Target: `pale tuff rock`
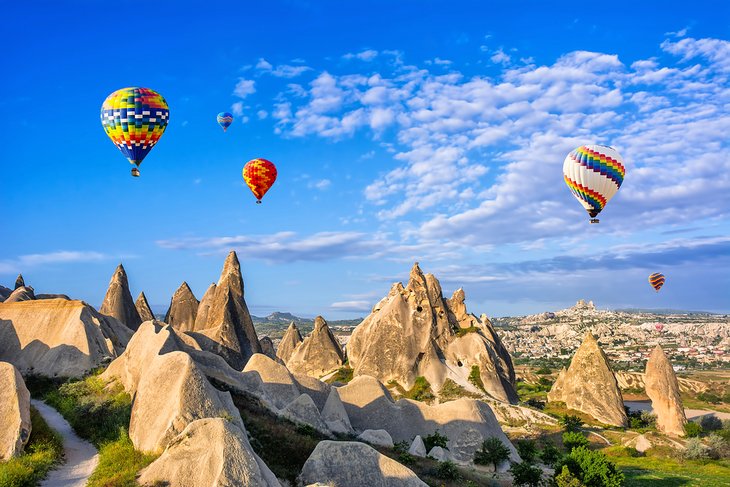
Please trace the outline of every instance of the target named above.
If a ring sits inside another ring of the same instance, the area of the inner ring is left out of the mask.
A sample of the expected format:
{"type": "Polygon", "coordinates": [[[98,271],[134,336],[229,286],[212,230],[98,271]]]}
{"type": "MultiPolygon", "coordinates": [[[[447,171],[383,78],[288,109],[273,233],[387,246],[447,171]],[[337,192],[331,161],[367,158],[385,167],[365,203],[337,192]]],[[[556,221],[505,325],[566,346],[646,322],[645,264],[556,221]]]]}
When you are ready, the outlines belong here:
{"type": "Polygon", "coordinates": [[[269,469],[253,451],[248,440],[245,430],[234,423],[221,418],[207,418],[194,421],[186,426],[182,433],[172,440],[163,454],[148,467],[143,470],[138,480],[141,485],[157,485],[162,484],[172,487],[202,486],[219,487],[232,487],[241,485],[267,487],[280,487],[280,483],[269,469]]]}
{"type": "Polygon", "coordinates": [[[280,409],[285,407],[294,401],[300,396],[300,392],[293,377],[287,368],[283,365],[262,354],[254,354],[246,365],[243,372],[247,374],[256,374],[262,383],[261,386],[275,407],[280,409]]]}
{"type": "Polygon", "coordinates": [[[0,461],[6,461],[13,457],[20,455],[28,441],[31,432],[30,407],[30,394],[19,371],[11,364],[6,362],[0,362],[0,461]]]}
{"type": "MultiPolygon", "coordinates": [[[[628,389],[645,389],[645,377],[644,373],[617,371],[615,374],[620,388],[623,390],[628,389]]],[[[708,385],[705,383],[687,378],[677,377],[680,393],[691,393],[695,394],[707,391],[708,385]]]]}
{"type": "Polygon", "coordinates": [[[201,329],[196,326],[196,331],[191,334],[202,348],[222,356],[234,369],[241,370],[252,355],[261,352],[259,341],[244,298],[244,287],[240,269],[240,265],[235,252],[231,251],[226,258],[220,278],[210,300],[205,328],[201,329]]]}
{"type": "Polygon", "coordinates": [[[135,302],[135,306],[142,321],[144,322],[156,319],[155,318],[144,292],[140,292],[139,296],[135,302]]]}
{"type": "Polygon", "coordinates": [[[568,408],[583,412],[591,416],[601,423],[618,426],[627,426],[628,420],[624,409],[623,400],[618,384],[606,356],[599,346],[594,336],[589,331],[586,335],[583,343],[576,352],[567,371],[562,370],[547,397],[550,402],[560,401],[565,403],[568,408]]]}
{"type": "Polygon", "coordinates": [[[126,272],[122,264],[119,264],[112,277],[105,297],[99,312],[105,315],[114,317],[132,330],[137,330],[142,321],[136,308],[129,289],[128,281],[126,272]]]}
{"type": "Polygon", "coordinates": [[[194,326],[194,330],[201,330],[207,327],[207,323],[208,313],[217,287],[215,283],[212,283],[205,292],[199,304],[194,326]]]}
{"type": "Polygon", "coordinates": [[[381,429],[375,430],[367,429],[360,434],[357,438],[358,439],[369,444],[389,448],[393,448],[394,444],[392,439],[390,435],[387,431],[381,429]]]}
{"type": "Polygon", "coordinates": [[[0,285],[0,302],[1,302],[5,301],[12,293],[14,291],[4,286],[0,285]]]}
{"type": "Polygon", "coordinates": [[[642,434],[635,437],[625,442],[623,446],[631,447],[642,453],[649,449],[653,447],[652,443],[646,436],[642,434]]]}
{"type": "Polygon", "coordinates": [[[0,360],[12,363],[23,373],[31,373],[49,377],[79,377],[108,362],[122,353],[132,335],[132,331],[114,318],[102,315],[82,301],[55,299],[36,301],[28,301],[0,304],[0,360]]]}
{"type": "Polygon", "coordinates": [[[278,360],[274,346],[274,345],[270,337],[264,335],[259,341],[261,348],[263,354],[274,360],[278,360]]]}
{"type": "Polygon", "coordinates": [[[687,421],[681,399],[678,382],[674,370],[661,347],[657,344],[646,364],[645,381],[645,389],[652,402],[652,407],[657,417],[657,426],[659,430],[667,434],[684,436],[684,426],[687,421]]]}
{"type": "Polygon", "coordinates": [[[7,303],[35,300],[36,298],[33,288],[28,286],[22,286],[15,289],[8,297],[4,302],[7,303]]]}
{"type": "Polygon", "coordinates": [[[71,300],[71,299],[68,295],[64,294],[55,294],[43,293],[41,294],[37,294],[36,293],[35,298],[39,300],[48,299],[58,299],[71,300]]]}
{"type": "Polygon", "coordinates": [[[426,457],[427,455],[425,445],[420,435],[416,435],[414,439],[409,448],[408,453],[414,456],[421,457],[426,457]]]}
{"type": "Polygon", "coordinates": [[[16,290],[21,287],[25,287],[25,283],[22,274],[19,274],[16,279],[14,286],[15,291],[16,290]]]}
{"type": "Polygon", "coordinates": [[[166,314],[164,321],[178,330],[182,332],[194,330],[195,322],[199,304],[188,284],[184,281],[176,291],[171,299],[170,306],[166,314]]]}
{"type": "Polygon", "coordinates": [[[331,483],[336,486],[401,487],[428,487],[411,470],[395,461],[381,454],[368,445],[358,442],[320,441],[305,463],[299,478],[305,485],[318,482],[331,483]]]}
{"type": "Polygon", "coordinates": [[[292,321],[283,336],[278,346],[277,355],[284,363],[287,363],[294,351],[303,341],[301,334],[293,321],[292,321]]]}
{"type": "Polygon", "coordinates": [[[435,446],[429,451],[427,456],[437,460],[441,462],[452,460],[450,455],[448,451],[439,446],[435,446]]]}
{"type": "Polygon", "coordinates": [[[316,430],[325,434],[329,434],[329,429],[323,420],[317,407],[310,396],[302,393],[299,397],[280,411],[280,416],[284,417],[294,422],[311,426],[316,430]]]}
{"type": "Polygon", "coordinates": [[[387,297],[375,305],[372,312],[354,331],[347,345],[348,358],[356,376],[369,375],[383,382],[396,381],[409,390],[418,376],[424,376],[436,393],[447,378],[478,392],[468,381],[472,366],[479,366],[482,381],[488,394],[499,400],[515,403],[518,399],[515,388],[514,368],[509,354],[486,317],[480,320],[466,311],[464,291],[458,289],[449,300],[444,299],[438,280],[431,274],[424,275],[416,262],[412,269],[407,287],[398,282],[392,286],[387,297]],[[461,329],[471,329],[460,338],[455,332],[461,329]]]}
{"type": "Polygon", "coordinates": [[[320,377],[341,367],[344,363],[344,354],[341,346],[321,316],[317,316],[314,323],[314,328],[311,335],[306,338],[294,351],[286,364],[292,373],[308,375],[314,377],[320,377]]]}
{"type": "Polygon", "coordinates": [[[455,461],[470,462],[473,458],[474,452],[480,448],[483,441],[490,437],[497,437],[510,449],[512,461],[519,461],[519,457],[515,449],[503,432],[491,409],[486,403],[469,399],[461,399],[431,407],[424,403],[407,399],[401,399],[395,402],[382,384],[373,377],[365,376],[358,376],[345,386],[338,388],[338,392],[354,430],[362,431],[368,429],[384,429],[389,433],[394,441],[409,441],[417,435],[425,436],[438,430],[449,438],[447,446],[455,461]]]}
{"type": "Polygon", "coordinates": [[[322,418],[331,432],[344,434],[352,434],[354,430],[351,425],[349,418],[339,396],[337,389],[333,387],[330,391],[329,395],[321,413],[322,418]]]}

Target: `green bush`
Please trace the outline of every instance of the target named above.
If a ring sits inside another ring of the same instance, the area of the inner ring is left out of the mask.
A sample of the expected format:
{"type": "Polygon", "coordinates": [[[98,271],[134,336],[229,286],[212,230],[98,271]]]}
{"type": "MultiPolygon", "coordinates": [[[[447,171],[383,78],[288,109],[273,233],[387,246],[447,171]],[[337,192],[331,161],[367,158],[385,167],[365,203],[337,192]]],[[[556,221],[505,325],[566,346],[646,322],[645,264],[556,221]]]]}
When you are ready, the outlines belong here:
{"type": "Polygon", "coordinates": [[[721,459],[730,457],[730,443],[726,439],[719,435],[714,433],[707,437],[707,444],[709,451],[709,456],[714,459],[721,459]]]}
{"type": "Polygon", "coordinates": [[[702,443],[700,439],[696,437],[692,437],[687,441],[685,445],[685,449],[682,453],[683,458],[692,460],[696,460],[705,459],[709,458],[710,454],[709,448],[702,443]]]}
{"type": "Polygon", "coordinates": [[[571,451],[561,462],[556,471],[563,471],[563,467],[567,467],[571,475],[587,486],[594,487],[621,487],[624,483],[624,475],[602,452],[589,450],[583,446],[579,446],[571,451]]]}
{"type": "Polygon", "coordinates": [[[480,375],[480,369],[478,365],[473,365],[470,372],[468,379],[470,383],[471,383],[481,391],[486,392],[483,382],[480,375]]]}
{"type": "Polygon", "coordinates": [[[471,327],[458,329],[455,333],[457,337],[462,337],[470,333],[475,333],[479,331],[479,327],[473,326],[471,327]]]}
{"type": "Polygon", "coordinates": [[[459,480],[461,476],[457,467],[456,464],[448,460],[443,462],[439,462],[435,472],[435,476],[440,479],[445,480],[459,480]]]}
{"type": "Polygon", "coordinates": [[[722,420],[717,417],[713,415],[708,415],[702,417],[700,421],[700,425],[703,431],[713,431],[722,430],[723,426],[722,420]]]}
{"type": "Polygon", "coordinates": [[[684,426],[685,435],[690,438],[699,437],[702,432],[702,427],[698,424],[689,420],[684,426]]]}
{"type": "Polygon", "coordinates": [[[542,477],[542,470],[539,468],[527,462],[523,462],[521,463],[515,463],[511,465],[510,472],[513,477],[513,485],[521,486],[539,487],[542,477]]]}
{"type": "Polygon", "coordinates": [[[554,465],[561,457],[561,453],[553,442],[546,442],[543,447],[539,454],[540,459],[547,465],[550,466],[554,465]]]}
{"type": "Polygon", "coordinates": [[[496,472],[499,464],[509,459],[510,454],[510,450],[498,437],[490,437],[482,443],[481,449],[475,452],[474,463],[480,465],[493,465],[496,472]]]}
{"type": "Polygon", "coordinates": [[[537,448],[536,444],[533,440],[527,439],[523,439],[515,441],[515,446],[520,456],[524,462],[533,463],[537,455],[537,448]]]}
{"type": "Polygon", "coordinates": [[[430,434],[423,438],[424,445],[426,450],[426,452],[430,452],[433,447],[438,446],[442,448],[447,449],[447,445],[448,439],[445,435],[440,434],[437,429],[433,434],[430,434]]]}
{"type": "Polygon", "coordinates": [[[418,401],[422,401],[430,404],[435,398],[430,384],[424,376],[419,376],[415,378],[414,386],[404,394],[404,397],[418,401]]]}
{"type": "Polygon", "coordinates": [[[697,395],[698,400],[713,404],[717,404],[721,402],[721,397],[711,392],[702,392],[697,395]]]}
{"type": "Polygon", "coordinates": [[[573,431],[569,431],[562,434],[562,440],[565,447],[569,452],[578,447],[588,447],[589,443],[588,439],[580,432],[573,431]]]}
{"type": "Polygon", "coordinates": [[[544,366],[537,369],[535,373],[538,375],[547,375],[552,374],[552,369],[544,366]]]}
{"type": "Polygon", "coordinates": [[[567,414],[560,417],[559,422],[564,428],[567,431],[577,431],[583,425],[583,421],[577,416],[567,414]]]}
{"type": "Polygon", "coordinates": [[[563,465],[561,471],[555,478],[555,483],[557,487],[584,487],[584,484],[577,478],[573,475],[571,473],[567,466],[563,465]]]}
{"type": "Polygon", "coordinates": [[[331,384],[336,382],[343,383],[349,383],[353,378],[354,369],[347,366],[344,366],[339,368],[335,374],[326,381],[326,382],[331,384]]]}

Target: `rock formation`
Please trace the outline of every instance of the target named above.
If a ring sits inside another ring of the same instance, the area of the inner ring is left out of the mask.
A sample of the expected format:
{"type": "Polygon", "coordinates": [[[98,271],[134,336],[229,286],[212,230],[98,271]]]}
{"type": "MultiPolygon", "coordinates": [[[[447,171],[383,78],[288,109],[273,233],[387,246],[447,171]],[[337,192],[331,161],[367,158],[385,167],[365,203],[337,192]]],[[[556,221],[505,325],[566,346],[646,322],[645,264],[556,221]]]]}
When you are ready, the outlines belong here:
{"type": "Polygon", "coordinates": [[[467,380],[474,366],[478,367],[485,391],[496,399],[515,403],[518,398],[514,387],[515,377],[511,359],[488,319],[481,320],[466,312],[464,290],[457,290],[449,301],[443,298],[439,281],[431,274],[424,275],[416,262],[412,269],[407,287],[398,282],[392,286],[388,295],[375,305],[371,313],[354,331],[347,345],[348,358],[355,375],[370,375],[385,383],[393,380],[410,390],[418,376],[424,376],[436,392],[447,378],[475,392],[480,392],[467,380]]]}
{"type": "Polygon", "coordinates": [[[0,302],[4,301],[12,294],[12,290],[4,286],[0,285],[0,302]]]}
{"type": "Polygon", "coordinates": [[[591,416],[601,423],[618,426],[627,426],[628,420],[624,409],[623,400],[618,384],[606,356],[599,346],[594,336],[589,332],[573,357],[569,368],[560,373],[548,395],[548,401],[552,402],[559,401],[564,402],[568,408],[583,412],[591,416]]]}
{"type": "Polygon", "coordinates": [[[286,331],[278,345],[277,355],[285,364],[289,359],[294,351],[303,341],[302,337],[295,323],[292,321],[286,331]]]}
{"type": "Polygon", "coordinates": [[[105,364],[122,353],[132,334],[130,330],[115,319],[101,314],[82,301],[55,299],[36,301],[28,301],[0,304],[0,360],[11,362],[23,373],[31,373],[51,377],[75,377],[83,375],[95,368],[105,364]]]}
{"type": "Polygon", "coordinates": [[[0,461],[6,461],[13,457],[21,454],[30,436],[31,430],[30,407],[30,394],[19,372],[12,364],[5,362],[0,362],[0,461]]]}
{"type": "Polygon", "coordinates": [[[144,322],[155,319],[153,313],[145,295],[144,292],[140,292],[139,296],[135,302],[135,306],[142,322],[144,322]]]}
{"type": "Polygon", "coordinates": [[[182,332],[194,330],[195,322],[198,310],[199,303],[187,283],[184,280],[171,299],[170,306],[166,314],[164,321],[172,326],[182,332]]]}
{"type": "Polygon", "coordinates": [[[241,370],[252,355],[261,352],[259,341],[244,298],[244,287],[240,269],[240,265],[235,252],[231,251],[226,258],[221,275],[209,303],[205,328],[199,329],[196,323],[195,332],[190,333],[202,348],[220,355],[235,369],[241,370]]]}
{"type": "Polygon", "coordinates": [[[337,486],[400,487],[428,487],[410,469],[383,455],[368,445],[357,442],[321,441],[304,464],[300,477],[304,485],[319,482],[337,486]]]}
{"type": "Polygon", "coordinates": [[[426,457],[427,453],[425,447],[425,445],[420,435],[416,435],[411,444],[409,448],[408,453],[414,456],[421,457],[426,457]]]}
{"type": "Polygon", "coordinates": [[[71,299],[68,295],[64,294],[55,294],[43,293],[41,294],[37,294],[36,293],[35,298],[39,300],[48,299],[58,299],[71,300],[71,299]]]}
{"type": "Polygon", "coordinates": [[[274,346],[274,345],[270,337],[264,335],[259,341],[261,348],[263,354],[274,360],[278,360],[274,346]]]}
{"type": "Polygon", "coordinates": [[[394,444],[392,439],[390,435],[387,431],[381,429],[377,430],[367,429],[357,436],[358,440],[374,445],[389,448],[393,448],[394,444]]]}
{"type": "MultiPolygon", "coordinates": [[[[644,373],[621,371],[617,371],[615,375],[617,379],[619,386],[622,390],[627,389],[645,389],[644,373]]],[[[681,377],[677,377],[680,393],[687,393],[696,394],[708,391],[708,385],[703,382],[681,377]]]]}
{"type": "Polygon", "coordinates": [[[16,279],[14,286],[14,290],[16,290],[21,287],[25,287],[25,283],[22,274],[19,274],[16,279]]]}
{"type": "Polygon", "coordinates": [[[657,417],[657,428],[664,433],[679,436],[684,436],[684,426],[687,421],[681,399],[678,382],[674,370],[659,344],[653,350],[646,365],[645,380],[645,389],[652,402],[652,408],[657,417]]]}
{"type": "Polygon", "coordinates": [[[115,318],[132,330],[136,330],[142,322],[133,300],[129,288],[126,272],[122,264],[119,264],[112,277],[102,305],[99,312],[105,315],[111,316],[115,318]]]}
{"type": "Polygon", "coordinates": [[[194,330],[201,330],[206,328],[207,324],[208,313],[216,290],[216,284],[212,283],[205,292],[200,302],[199,302],[197,314],[195,320],[194,330]]]}
{"type": "Polygon", "coordinates": [[[16,288],[4,302],[7,303],[19,302],[24,301],[35,300],[34,289],[28,286],[22,286],[17,288],[16,288]]]}
{"type": "Polygon", "coordinates": [[[312,398],[308,395],[303,393],[296,399],[289,404],[280,411],[279,415],[292,421],[293,422],[308,425],[323,434],[329,434],[329,430],[312,398]]]}
{"type": "Polygon", "coordinates": [[[344,354],[341,346],[321,316],[317,316],[314,323],[314,327],[311,335],[305,338],[303,342],[296,348],[286,363],[291,372],[297,374],[305,374],[314,377],[320,377],[341,367],[344,363],[344,354]]]}
{"type": "Polygon", "coordinates": [[[333,387],[330,391],[329,395],[321,413],[322,419],[324,420],[330,431],[335,433],[352,434],[353,430],[345,409],[339,396],[337,389],[333,387]]]}

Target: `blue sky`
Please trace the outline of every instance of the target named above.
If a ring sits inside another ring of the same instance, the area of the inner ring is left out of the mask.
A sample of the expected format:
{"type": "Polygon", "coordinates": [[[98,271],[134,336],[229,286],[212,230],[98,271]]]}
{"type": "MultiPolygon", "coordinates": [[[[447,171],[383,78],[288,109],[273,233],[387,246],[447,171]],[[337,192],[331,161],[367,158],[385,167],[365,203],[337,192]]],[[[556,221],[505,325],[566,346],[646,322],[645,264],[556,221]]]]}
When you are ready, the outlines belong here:
{"type": "Polygon", "coordinates": [[[236,249],[242,264],[249,307],[259,316],[277,310],[336,318],[363,316],[396,280],[406,280],[413,261],[440,278],[445,294],[464,286],[469,310],[499,317],[567,307],[580,298],[593,299],[599,307],[679,308],[730,312],[730,80],[730,5],[726,2],[618,2],[591,8],[584,2],[296,1],[120,4],[87,1],[25,2],[3,5],[5,44],[0,104],[2,141],[0,282],[9,287],[19,271],[38,292],[62,292],[99,306],[116,263],[125,263],[134,296],[143,289],[153,305],[164,311],[174,290],[185,279],[198,297],[218,276],[226,252],[236,249]],[[130,166],[102,131],[99,106],[109,93],[126,86],[147,86],[164,95],[170,107],[170,125],[142,166],[142,178],[129,177],[130,166]],[[594,226],[562,182],[562,160],[572,148],[586,143],[603,143],[619,149],[628,168],[624,184],[594,226]],[[240,178],[244,163],[261,156],[276,163],[280,178],[259,206],[240,178]],[[645,278],[656,270],[668,276],[664,290],[656,295],[645,278]],[[226,134],[218,127],[214,116],[227,109],[237,117],[226,134]]]}

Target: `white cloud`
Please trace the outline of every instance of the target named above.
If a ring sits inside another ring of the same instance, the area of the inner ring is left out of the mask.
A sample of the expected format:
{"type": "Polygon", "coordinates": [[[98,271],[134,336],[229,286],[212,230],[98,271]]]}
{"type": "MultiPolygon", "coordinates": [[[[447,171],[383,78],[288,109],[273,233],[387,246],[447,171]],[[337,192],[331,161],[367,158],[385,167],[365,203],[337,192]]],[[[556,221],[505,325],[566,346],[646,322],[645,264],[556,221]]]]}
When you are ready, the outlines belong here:
{"type": "Polygon", "coordinates": [[[19,273],[30,268],[48,265],[59,264],[89,262],[101,261],[110,258],[110,257],[102,253],[93,251],[62,251],[64,250],[39,254],[27,254],[19,256],[13,259],[6,259],[0,260],[0,274],[10,274],[19,273]]]}
{"type": "Polygon", "coordinates": [[[257,115],[258,119],[262,120],[267,118],[268,114],[268,112],[264,110],[259,110],[257,113],[257,115]]]}
{"type": "Polygon", "coordinates": [[[373,305],[370,302],[362,300],[353,300],[349,301],[334,302],[330,306],[330,308],[335,311],[346,311],[364,312],[369,313],[373,305]]]}
{"type": "Polygon", "coordinates": [[[493,63],[497,64],[508,65],[511,61],[511,57],[507,54],[500,47],[490,58],[493,63]]]}
{"type": "Polygon", "coordinates": [[[322,180],[313,181],[308,184],[308,187],[311,188],[320,190],[324,190],[330,187],[332,182],[328,179],[320,179],[322,180]]]}
{"type": "Polygon", "coordinates": [[[262,72],[270,74],[273,76],[281,78],[293,78],[299,76],[305,72],[312,70],[311,67],[303,65],[294,65],[280,64],[275,67],[265,59],[261,58],[256,65],[256,69],[262,72]]]}
{"type": "Polygon", "coordinates": [[[274,69],[273,68],[272,64],[267,61],[263,58],[260,58],[256,65],[256,69],[268,71],[272,69],[274,69]]]}
{"type": "Polygon", "coordinates": [[[374,60],[378,55],[378,51],[370,49],[364,50],[358,53],[349,53],[343,56],[344,59],[357,59],[368,62],[374,60]]]}
{"type": "Polygon", "coordinates": [[[243,114],[243,102],[238,101],[240,102],[236,102],[231,105],[231,111],[233,115],[240,116],[243,114]]]}
{"type": "Polygon", "coordinates": [[[234,88],[233,94],[241,98],[246,98],[247,96],[256,92],[255,87],[255,80],[248,80],[243,78],[239,78],[239,80],[234,88]]]}

